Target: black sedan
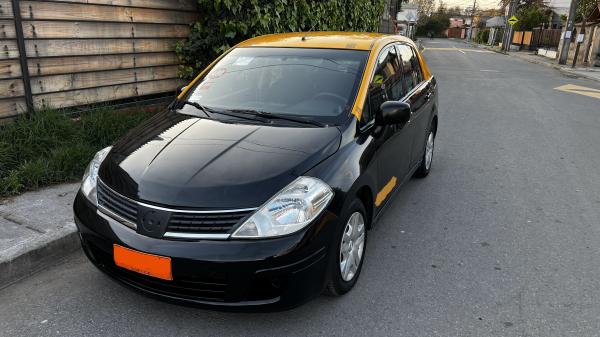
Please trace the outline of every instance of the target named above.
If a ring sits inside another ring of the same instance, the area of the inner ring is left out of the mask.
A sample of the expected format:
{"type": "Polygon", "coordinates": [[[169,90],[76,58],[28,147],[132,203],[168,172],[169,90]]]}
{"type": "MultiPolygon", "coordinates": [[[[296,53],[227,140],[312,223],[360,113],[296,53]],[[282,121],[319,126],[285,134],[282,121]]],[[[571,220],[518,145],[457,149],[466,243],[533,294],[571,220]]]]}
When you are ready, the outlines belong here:
{"type": "Polygon", "coordinates": [[[368,232],[403,183],[413,176],[424,177],[430,172],[438,123],[437,84],[414,43],[399,36],[358,33],[296,33],[264,36],[245,41],[225,53],[190,83],[167,110],[148,119],[113,146],[99,151],[88,167],[74,205],[75,218],[86,255],[98,268],[120,281],[147,294],[184,303],[225,308],[285,309],[298,305],[323,292],[341,296],[355,286],[363,265],[368,232]]]}

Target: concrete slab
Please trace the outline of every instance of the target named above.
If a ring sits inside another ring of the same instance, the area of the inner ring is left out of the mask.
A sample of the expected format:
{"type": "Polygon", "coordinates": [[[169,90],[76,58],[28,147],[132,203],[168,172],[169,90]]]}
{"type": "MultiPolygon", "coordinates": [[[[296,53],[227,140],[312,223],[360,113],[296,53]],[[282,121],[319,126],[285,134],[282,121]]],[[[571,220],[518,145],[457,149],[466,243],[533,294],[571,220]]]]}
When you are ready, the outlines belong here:
{"type": "Polygon", "coordinates": [[[8,200],[4,200],[0,206],[0,288],[30,274],[79,247],[75,226],[72,216],[72,206],[79,184],[65,184],[27,193],[8,200]]]}

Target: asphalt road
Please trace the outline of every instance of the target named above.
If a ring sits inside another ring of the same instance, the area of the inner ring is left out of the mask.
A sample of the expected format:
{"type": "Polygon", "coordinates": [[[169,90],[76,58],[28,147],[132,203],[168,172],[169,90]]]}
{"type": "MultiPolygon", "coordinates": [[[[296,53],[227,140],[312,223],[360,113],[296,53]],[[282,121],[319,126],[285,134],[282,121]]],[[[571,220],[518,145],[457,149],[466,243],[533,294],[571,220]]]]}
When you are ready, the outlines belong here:
{"type": "Polygon", "coordinates": [[[0,336],[402,336],[599,336],[600,327],[600,99],[553,89],[568,84],[600,89],[600,83],[564,76],[555,70],[496,53],[467,48],[463,43],[441,40],[427,40],[424,54],[440,84],[440,124],[433,170],[427,179],[409,181],[371,234],[362,275],[355,289],[343,298],[321,297],[293,311],[265,314],[233,314],[176,306],[145,297],[117,284],[99,272],[79,253],[29,278],[0,291],[0,336]]]}

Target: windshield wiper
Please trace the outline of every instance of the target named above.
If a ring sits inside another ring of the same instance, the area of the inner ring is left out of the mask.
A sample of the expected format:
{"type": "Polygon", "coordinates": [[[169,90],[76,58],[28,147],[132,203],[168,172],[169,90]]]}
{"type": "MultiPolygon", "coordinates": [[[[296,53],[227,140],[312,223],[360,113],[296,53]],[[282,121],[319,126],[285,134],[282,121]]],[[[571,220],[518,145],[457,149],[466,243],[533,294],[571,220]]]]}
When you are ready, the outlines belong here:
{"type": "Polygon", "coordinates": [[[311,125],[321,127],[325,127],[327,125],[317,121],[300,117],[296,117],[279,114],[275,114],[263,111],[258,110],[246,109],[232,109],[231,112],[235,112],[244,114],[248,114],[253,116],[260,117],[268,119],[277,119],[295,122],[298,123],[311,125]]]}
{"type": "Polygon", "coordinates": [[[208,113],[209,109],[200,104],[199,103],[186,100],[182,101],[180,101],[179,106],[181,108],[183,108],[185,105],[189,105],[194,107],[203,112],[206,116],[210,118],[211,116],[209,112],[208,113]]]}
{"type": "Polygon", "coordinates": [[[207,117],[211,118],[211,114],[218,114],[225,115],[231,117],[238,118],[255,121],[255,119],[241,114],[228,113],[224,111],[217,110],[200,104],[199,103],[186,100],[182,101],[180,101],[179,106],[180,108],[186,105],[189,105],[194,107],[203,112],[207,117]]]}

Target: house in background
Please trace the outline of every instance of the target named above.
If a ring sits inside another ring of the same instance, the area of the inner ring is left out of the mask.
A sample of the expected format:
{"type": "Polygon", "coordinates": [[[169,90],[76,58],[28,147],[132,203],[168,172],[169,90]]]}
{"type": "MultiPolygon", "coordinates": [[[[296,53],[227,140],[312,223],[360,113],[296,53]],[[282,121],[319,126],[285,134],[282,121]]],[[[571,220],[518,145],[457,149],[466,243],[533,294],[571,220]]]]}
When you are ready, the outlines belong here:
{"type": "Polygon", "coordinates": [[[450,21],[450,25],[448,29],[446,31],[446,36],[449,38],[457,38],[464,39],[466,35],[466,31],[465,27],[466,23],[466,19],[462,17],[453,17],[449,19],[450,21]]]}
{"type": "Polygon", "coordinates": [[[551,19],[549,25],[549,27],[544,28],[558,29],[562,29],[565,23],[562,17],[568,16],[570,4],[570,1],[566,0],[551,0],[548,4],[548,8],[552,11],[551,15],[551,19]]]}
{"type": "Polygon", "coordinates": [[[568,16],[569,9],[568,7],[566,8],[550,8],[552,12],[550,21],[549,26],[548,28],[555,29],[562,29],[565,23],[564,19],[563,18],[568,16]]]}
{"type": "Polygon", "coordinates": [[[416,24],[419,18],[418,15],[418,11],[419,7],[418,4],[412,3],[407,3],[402,5],[402,7],[397,14],[396,21],[397,19],[397,33],[404,36],[414,39],[415,34],[416,30],[416,24]]]}
{"type": "Polygon", "coordinates": [[[385,0],[384,12],[381,19],[380,30],[381,33],[386,33],[393,34],[397,32],[396,15],[404,5],[401,4],[402,0],[385,0]]]}
{"type": "Polygon", "coordinates": [[[488,41],[487,45],[495,45],[501,41],[502,37],[502,33],[504,32],[505,24],[505,16],[496,16],[486,20],[485,25],[486,28],[490,29],[488,41]]]}

